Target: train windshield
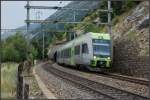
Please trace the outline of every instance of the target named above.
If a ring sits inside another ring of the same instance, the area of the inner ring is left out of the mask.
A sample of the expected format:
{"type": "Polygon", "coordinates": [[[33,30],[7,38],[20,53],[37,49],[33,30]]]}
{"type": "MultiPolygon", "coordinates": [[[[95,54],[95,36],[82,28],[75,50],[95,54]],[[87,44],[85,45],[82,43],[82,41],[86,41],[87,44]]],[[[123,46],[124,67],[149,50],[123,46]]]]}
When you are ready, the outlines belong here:
{"type": "Polygon", "coordinates": [[[93,40],[93,50],[94,56],[108,57],[110,56],[110,40],[94,39],[93,40]]]}

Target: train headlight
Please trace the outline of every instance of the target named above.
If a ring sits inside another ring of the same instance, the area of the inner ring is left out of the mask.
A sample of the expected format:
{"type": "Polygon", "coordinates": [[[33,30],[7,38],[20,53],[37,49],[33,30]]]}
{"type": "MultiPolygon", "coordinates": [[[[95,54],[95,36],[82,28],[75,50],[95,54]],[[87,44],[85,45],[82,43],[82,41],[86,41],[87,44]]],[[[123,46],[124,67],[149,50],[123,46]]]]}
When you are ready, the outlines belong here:
{"type": "Polygon", "coordinates": [[[94,56],[94,59],[96,59],[96,56],[94,56]]]}

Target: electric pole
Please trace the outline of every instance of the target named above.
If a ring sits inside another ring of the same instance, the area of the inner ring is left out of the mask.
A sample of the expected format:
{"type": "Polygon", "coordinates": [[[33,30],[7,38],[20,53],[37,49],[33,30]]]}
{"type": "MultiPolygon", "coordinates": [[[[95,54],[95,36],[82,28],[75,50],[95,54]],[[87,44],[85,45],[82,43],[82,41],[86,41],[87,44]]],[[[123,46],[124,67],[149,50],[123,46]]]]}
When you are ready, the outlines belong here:
{"type": "MultiPolygon", "coordinates": [[[[26,4],[27,8],[27,20],[30,20],[30,10],[29,6],[30,6],[29,4],[29,0],[27,2],[27,6],[26,4]]],[[[28,21],[26,22],[27,26],[27,35],[28,33],[27,38],[28,40],[29,38],[29,32],[30,22],[28,21]]]]}
{"type": "MultiPolygon", "coordinates": [[[[76,11],[74,9],[74,13],[73,16],[74,14],[74,19],[73,20],[75,23],[76,19],[76,11]]],[[[73,32],[73,40],[75,37],[75,32],[73,32]]]]}
{"type": "Polygon", "coordinates": [[[45,57],[45,32],[43,30],[44,26],[42,24],[41,28],[43,36],[43,61],[45,57]]]}
{"type": "MultiPolygon", "coordinates": [[[[30,22],[28,22],[30,21],[26,22],[27,27],[26,25],[26,30],[27,34],[26,32],[27,36],[26,35],[27,44],[29,48],[29,37],[30,33],[29,35],[30,22]]],[[[29,20],[30,20],[30,8],[27,8],[27,14],[26,19],[29,20]]],[[[30,54],[28,53],[30,53],[30,49],[28,48],[27,48],[26,60],[28,60],[30,54]]],[[[27,7],[31,5],[29,5],[29,0],[27,2],[27,6],[26,4],[27,7]]]]}
{"type": "MultiPolygon", "coordinates": [[[[111,5],[111,0],[108,0],[108,33],[110,34],[111,42],[110,41],[111,45],[110,43],[111,47],[111,50],[112,48],[111,53],[112,55],[113,53],[113,45],[112,32],[112,27],[111,23],[112,25],[111,20],[111,14],[112,10],[111,5]]],[[[110,57],[113,58],[113,55],[110,57]]],[[[112,58],[112,62],[113,64],[113,60],[112,58]]]]}
{"type": "Polygon", "coordinates": [[[108,33],[111,34],[111,0],[108,0],[108,33]]]}

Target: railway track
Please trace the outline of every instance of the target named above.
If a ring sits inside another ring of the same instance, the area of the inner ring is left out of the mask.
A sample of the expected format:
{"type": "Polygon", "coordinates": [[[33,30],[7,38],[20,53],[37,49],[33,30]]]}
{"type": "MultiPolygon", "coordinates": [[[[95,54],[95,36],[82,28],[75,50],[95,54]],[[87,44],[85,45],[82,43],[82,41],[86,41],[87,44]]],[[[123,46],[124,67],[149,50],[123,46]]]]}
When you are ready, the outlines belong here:
{"type": "MultiPolygon", "coordinates": [[[[88,70],[88,72],[83,70],[78,70],[80,71],[84,71],[82,72],[93,74],[100,75],[106,77],[117,79],[124,81],[126,81],[138,84],[143,85],[149,86],[149,81],[147,80],[135,78],[122,75],[112,73],[106,72],[102,74],[98,73],[89,72],[88,70]]],[[[77,70],[79,69],[75,69],[73,70],[77,70]]],[[[68,66],[68,68],[69,68],[69,67],[68,66]]],[[[72,68],[71,67],[71,69],[72,69],[72,68]]]]}
{"type": "Polygon", "coordinates": [[[77,84],[75,85],[80,85],[80,87],[83,86],[81,87],[86,88],[91,91],[95,93],[100,95],[102,99],[98,99],[101,100],[116,100],[116,99],[106,94],[101,92],[94,88],[89,85],[91,84],[86,85],[82,82],[80,82],[81,80],[80,81],[75,79],[75,78],[72,77],[74,76],[69,76],[63,72],[61,72],[61,71],[54,68],[47,69],[46,67],[46,70],[54,75],[59,77],[63,79],[71,82],[77,84]]]}
{"type": "MultiPolygon", "coordinates": [[[[45,67],[46,70],[55,75],[61,78],[71,82],[79,85],[88,89],[89,89],[89,90],[104,96],[106,98],[102,100],[150,100],[148,99],[150,98],[146,97],[136,94],[126,91],[116,88],[115,88],[111,86],[106,85],[101,83],[90,80],[86,78],[81,77],[65,71],[58,69],[55,67],[55,69],[52,65],[51,67],[45,67]]],[[[47,66],[49,65],[44,65],[47,66]]]]}
{"type": "Polygon", "coordinates": [[[86,73],[87,73],[99,75],[106,77],[117,79],[124,81],[126,81],[138,84],[143,85],[149,86],[149,81],[144,79],[135,78],[127,76],[116,74],[107,72],[103,73],[94,73],[89,71],[87,72],[87,70],[85,71],[86,70],[73,69],[76,70],[82,71],[86,73]]]}
{"type": "Polygon", "coordinates": [[[100,74],[98,75],[103,75],[103,76],[117,79],[125,81],[127,81],[138,84],[143,85],[149,86],[147,85],[149,85],[149,81],[148,80],[140,79],[135,78],[121,75],[117,74],[109,73],[103,73],[105,74],[100,74]]]}

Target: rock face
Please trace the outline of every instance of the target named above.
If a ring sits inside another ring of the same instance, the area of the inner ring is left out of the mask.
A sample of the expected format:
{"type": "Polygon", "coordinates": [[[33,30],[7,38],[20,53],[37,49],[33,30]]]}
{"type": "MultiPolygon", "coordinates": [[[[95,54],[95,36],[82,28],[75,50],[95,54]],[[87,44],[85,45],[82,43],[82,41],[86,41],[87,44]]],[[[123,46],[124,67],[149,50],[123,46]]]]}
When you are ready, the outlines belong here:
{"type": "Polygon", "coordinates": [[[150,20],[149,19],[148,17],[149,13],[148,6],[148,2],[146,1],[140,4],[135,8],[131,11],[127,13],[122,15],[120,21],[113,27],[112,32],[112,37],[114,41],[114,63],[113,67],[114,67],[112,71],[128,75],[147,78],[150,74],[149,55],[149,25],[146,21],[150,20]]]}

